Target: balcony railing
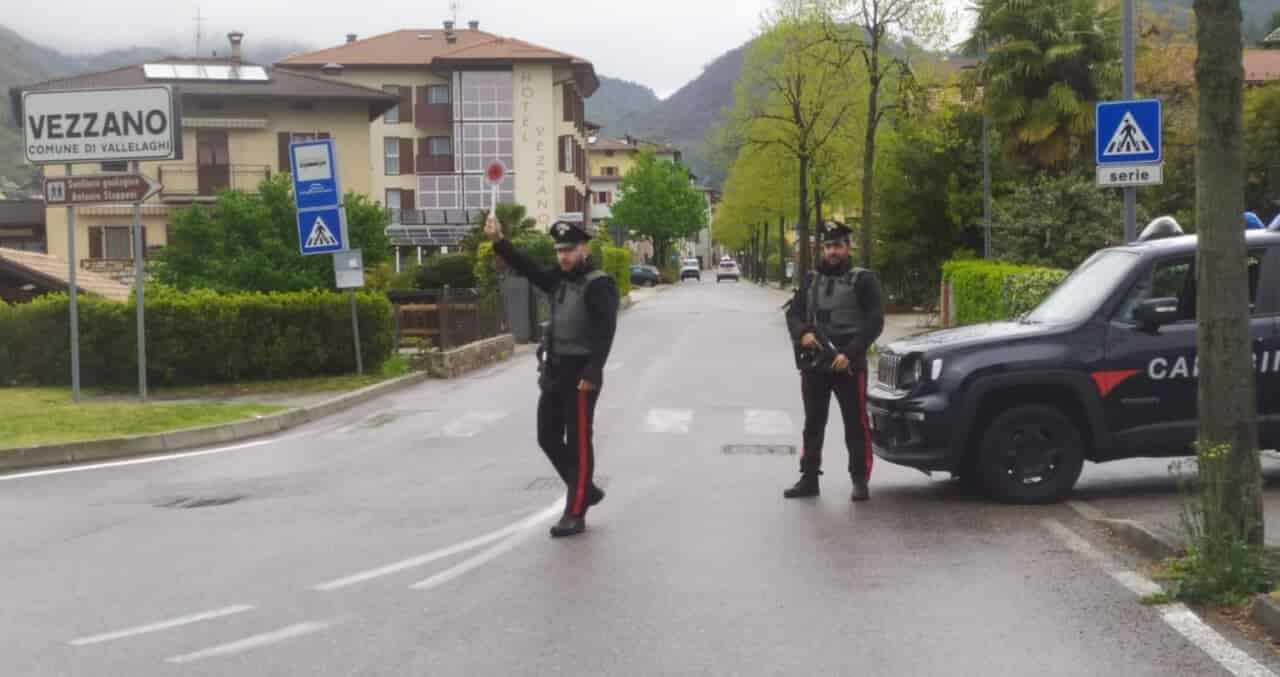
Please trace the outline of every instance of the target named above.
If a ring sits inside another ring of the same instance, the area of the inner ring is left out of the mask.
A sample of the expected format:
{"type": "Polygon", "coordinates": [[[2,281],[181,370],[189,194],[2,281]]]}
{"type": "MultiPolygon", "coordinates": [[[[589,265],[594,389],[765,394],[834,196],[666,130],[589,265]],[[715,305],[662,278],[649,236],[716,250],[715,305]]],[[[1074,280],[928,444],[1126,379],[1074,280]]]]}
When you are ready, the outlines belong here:
{"type": "Polygon", "coordinates": [[[418,174],[452,174],[454,171],[454,159],[452,154],[448,155],[418,155],[416,161],[416,169],[418,174]]]}
{"type": "Polygon", "coordinates": [[[414,115],[415,127],[425,130],[446,127],[452,123],[452,104],[430,104],[419,102],[415,105],[414,115]]]}
{"type": "Polygon", "coordinates": [[[271,167],[267,165],[218,165],[198,166],[194,164],[165,164],[158,167],[157,179],[163,186],[161,193],[162,199],[212,199],[220,192],[231,189],[251,192],[256,191],[260,183],[271,176],[271,167]]]}

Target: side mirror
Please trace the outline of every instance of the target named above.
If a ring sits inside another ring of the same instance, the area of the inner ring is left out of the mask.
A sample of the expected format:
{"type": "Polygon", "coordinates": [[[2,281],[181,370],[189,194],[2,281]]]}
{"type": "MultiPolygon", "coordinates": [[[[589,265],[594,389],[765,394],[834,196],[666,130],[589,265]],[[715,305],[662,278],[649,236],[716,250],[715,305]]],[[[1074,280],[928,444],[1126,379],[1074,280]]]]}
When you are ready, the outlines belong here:
{"type": "Polygon", "coordinates": [[[1158,298],[1147,300],[1138,305],[1134,312],[1135,318],[1140,328],[1149,331],[1155,331],[1161,327],[1178,321],[1180,317],[1177,298],[1158,298]]]}

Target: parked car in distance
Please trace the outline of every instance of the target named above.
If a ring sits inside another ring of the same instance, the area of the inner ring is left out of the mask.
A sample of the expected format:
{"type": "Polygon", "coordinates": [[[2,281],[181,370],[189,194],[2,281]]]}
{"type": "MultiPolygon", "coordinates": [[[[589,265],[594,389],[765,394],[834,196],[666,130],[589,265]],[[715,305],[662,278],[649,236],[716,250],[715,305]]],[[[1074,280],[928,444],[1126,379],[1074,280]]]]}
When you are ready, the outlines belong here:
{"type": "Polygon", "coordinates": [[[687,258],[682,261],[682,266],[680,276],[682,282],[686,279],[692,278],[701,281],[701,274],[700,263],[697,258],[687,258]]]}
{"type": "Polygon", "coordinates": [[[654,287],[662,282],[661,273],[657,267],[649,265],[633,265],[631,268],[631,280],[633,285],[645,287],[654,287]]]}
{"type": "Polygon", "coordinates": [[[717,270],[716,278],[717,284],[721,281],[730,279],[736,282],[740,282],[740,272],[738,264],[730,258],[726,257],[721,261],[717,270]]]}

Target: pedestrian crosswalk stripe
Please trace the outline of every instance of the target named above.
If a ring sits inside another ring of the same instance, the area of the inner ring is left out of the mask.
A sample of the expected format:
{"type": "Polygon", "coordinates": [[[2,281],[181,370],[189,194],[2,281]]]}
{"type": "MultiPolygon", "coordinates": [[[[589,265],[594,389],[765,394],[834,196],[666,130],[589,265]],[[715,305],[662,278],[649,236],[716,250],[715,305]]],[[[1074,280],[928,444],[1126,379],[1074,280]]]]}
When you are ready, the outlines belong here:
{"type": "Polygon", "coordinates": [[[1137,123],[1131,112],[1126,111],[1120,123],[1113,134],[1103,153],[1104,157],[1131,155],[1145,155],[1151,153],[1153,148],[1150,142],[1137,123]]]}
{"type": "Polygon", "coordinates": [[[306,246],[307,249],[337,246],[339,243],[325,223],[323,217],[318,215],[316,218],[310,234],[307,239],[306,246]]]}
{"type": "Polygon", "coordinates": [[[750,435],[788,435],[793,433],[792,419],[786,411],[776,410],[747,409],[744,416],[744,431],[750,435]]]}
{"type": "Polygon", "coordinates": [[[693,416],[693,411],[689,409],[651,409],[648,413],[643,428],[645,432],[664,433],[688,433],[691,427],[693,416]]]}

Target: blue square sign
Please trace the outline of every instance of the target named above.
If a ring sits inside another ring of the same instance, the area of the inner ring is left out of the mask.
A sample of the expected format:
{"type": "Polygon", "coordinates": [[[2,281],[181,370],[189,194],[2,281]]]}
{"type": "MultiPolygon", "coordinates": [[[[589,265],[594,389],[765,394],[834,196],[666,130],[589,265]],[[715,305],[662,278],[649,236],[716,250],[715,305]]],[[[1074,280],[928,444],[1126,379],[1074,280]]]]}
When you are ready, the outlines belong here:
{"type": "Polygon", "coordinates": [[[290,145],[290,159],[296,206],[298,210],[332,207],[341,204],[341,193],[337,175],[336,154],[333,139],[320,140],[295,143],[290,145]]]}
{"type": "Polygon", "coordinates": [[[297,212],[297,221],[301,254],[306,255],[328,253],[347,249],[343,240],[345,229],[343,224],[344,216],[341,206],[323,209],[301,211],[297,212]]]}
{"type": "Polygon", "coordinates": [[[1096,142],[1096,161],[1099,166],[1157,163],[1162,162],[1162,115],[1161,102],[1156,99],[1103,102],[1097,103],[1095,132],[1096,142]]]}

